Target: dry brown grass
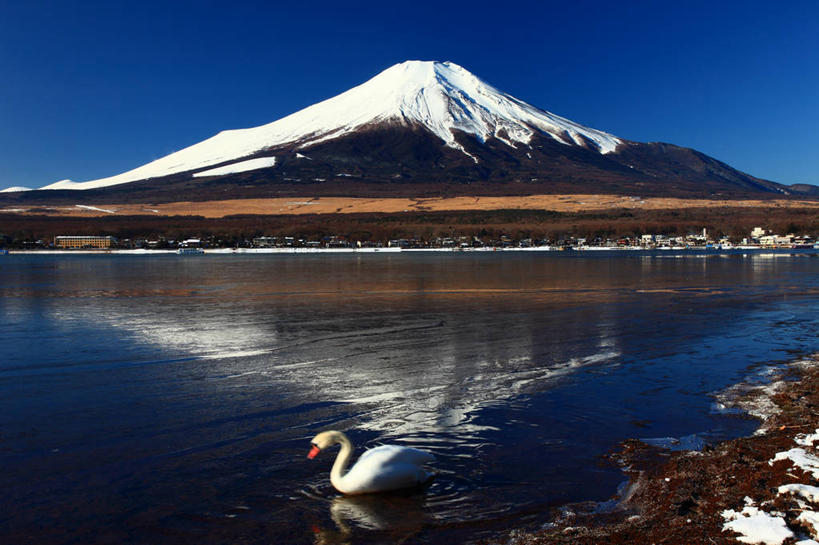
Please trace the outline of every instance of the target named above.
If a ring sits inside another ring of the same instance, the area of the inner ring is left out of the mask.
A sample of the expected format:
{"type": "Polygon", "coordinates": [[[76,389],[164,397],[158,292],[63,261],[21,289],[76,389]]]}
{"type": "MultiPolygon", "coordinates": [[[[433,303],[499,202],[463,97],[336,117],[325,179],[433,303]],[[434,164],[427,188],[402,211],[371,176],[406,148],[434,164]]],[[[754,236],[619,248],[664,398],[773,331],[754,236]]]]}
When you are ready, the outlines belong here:
{"type": "Polygon", "coordinates": [[[0,212],[76,217],[125,216],[141,215],[160,216],[200,216],[206,218],[221,218],[238,214],[268,215],[343,214],[419,212],[509,210],[546,210],[570,213],[619,209],[663,210],[701,208],[819,208],[819,201],[782,199],[774,200],[729,200],[662,198],[640,198],[612,195],[577,194],[481,197],[395,198],[367,198],[325,197],[245,199],[192,202],[186,201],[158,204],[105,204],[62,206],[21,206],[3,208],[0,212]]]}

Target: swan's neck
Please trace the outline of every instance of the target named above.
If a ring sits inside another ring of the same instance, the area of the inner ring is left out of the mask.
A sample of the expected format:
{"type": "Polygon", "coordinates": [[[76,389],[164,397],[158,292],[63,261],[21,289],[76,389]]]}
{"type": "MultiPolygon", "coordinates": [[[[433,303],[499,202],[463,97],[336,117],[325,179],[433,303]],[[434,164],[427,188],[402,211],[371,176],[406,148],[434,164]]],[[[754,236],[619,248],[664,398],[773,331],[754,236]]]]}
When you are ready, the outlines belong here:
{"type": "Polygon", "coordinates": [[[333,438],[336,443],[340,444],[341,448],[332,468],[330,476],[331,482],[336,489],[343,491],[343,477],[352,456],[353,450],[352,442],[342,432],[338,432],[333,438]]]}

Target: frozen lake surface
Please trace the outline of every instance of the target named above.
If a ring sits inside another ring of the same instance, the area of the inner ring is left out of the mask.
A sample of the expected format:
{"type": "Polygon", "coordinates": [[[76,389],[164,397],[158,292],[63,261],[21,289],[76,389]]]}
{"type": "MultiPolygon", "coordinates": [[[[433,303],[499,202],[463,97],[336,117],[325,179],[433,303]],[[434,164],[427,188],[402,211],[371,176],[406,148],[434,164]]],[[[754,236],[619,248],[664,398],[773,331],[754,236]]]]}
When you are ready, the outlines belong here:
{"type": "Polygon", "coordinates": [[[628,436],[665,444],[678,437],[686,447],[750,432],[754,422],[713,410],[713,394],[766,368],[819,350],[819,256],[815,253],[551,253],[458,254],[147,256],[4,256],[0,267],[0,542],[73,543],[427,543],[466,542],[544,523],[550,509],[569,502],[608,499],[624,478],[617,468],[601,463],[602,457],[628,436]],[[434,452],[438,478],[425,494],[340,498],[328,484],[335,451],[307,461],[310,437],[326,429],[346,430],[358,449],[393,442],[434,452]]]}

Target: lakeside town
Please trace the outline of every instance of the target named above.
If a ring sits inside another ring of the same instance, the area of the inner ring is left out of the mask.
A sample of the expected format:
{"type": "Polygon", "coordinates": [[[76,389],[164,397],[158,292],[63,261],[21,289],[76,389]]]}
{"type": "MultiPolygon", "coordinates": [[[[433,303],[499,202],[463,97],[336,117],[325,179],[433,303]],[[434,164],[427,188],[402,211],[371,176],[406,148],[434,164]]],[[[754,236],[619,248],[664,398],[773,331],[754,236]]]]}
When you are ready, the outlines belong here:
{"type": "Polygon", "coordinates": [[[555,241],[526,237],[520,238],[504,235],[494,238],[474,236],[460,236],[424,238],[403,238],[384,241],[357,240],[341,235],[332,235],[314,239],[291,236],[260,236],[236,242],[224,240],[217,236],[193,237],[178,240],[161,237],[153,238],[119,239],[109,235],[59,235],[50,240],[22,241],[0,240],[0,253],[63,251],[155,252],[188,254],[237,252],[242,253],[298,253],[316,251],[348,252],[353,251],[478,251],[523,250],[555,251],[568,250],[586,251],[601,250],[745,250],[768,249],[819,249],[818,238],[806,235],[777,234],[761,227],[755,227],[747,236],[740,239],[725,236],[711,237],[707,230],[682,236],[671,236],[660,234],[645,234],[629,237],[592,239],[569,237],[555,241]]]}

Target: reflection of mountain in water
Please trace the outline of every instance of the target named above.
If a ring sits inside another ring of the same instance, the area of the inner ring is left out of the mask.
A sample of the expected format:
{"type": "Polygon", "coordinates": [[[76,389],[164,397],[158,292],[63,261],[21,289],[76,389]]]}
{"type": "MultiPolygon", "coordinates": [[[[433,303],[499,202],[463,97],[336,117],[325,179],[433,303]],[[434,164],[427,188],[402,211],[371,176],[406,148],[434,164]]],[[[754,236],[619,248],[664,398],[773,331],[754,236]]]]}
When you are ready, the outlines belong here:
{"type": "MultiPolygon", "coordinates": [[[[158,265],[150,259],[119,267],[113,260],[92,264],[103,284],[94,291],[88,286],[79,263],[62,262],[63,289],[81,294],[72,306],[54,306],[53,316],[56,327],[74,321],[96,328],[112,327],[136,343],[149,344],[169,358],[194,359],[215,393],[224,388],[264,389],[282,408],[325,401],[348,403],[356,417],[355,426],[412,441],[414,436],[446,432],[467,440],[493,425],[478,418],[483,408],[550,388],[557,380],[589,366],[619,362],[621,351],[644,333],[635,329],[635,316],[642,329],[661,327],[661,321],[644,319],[651,306],[641,308],[636,302],[673,300],[675,290],[686,289],[686,301],[698,295],[690,291],[701,277],[710,286],[756,281],[762,259],[740,267],[722,260],[672,260],[643,257],[637,260],[524,259],[426,258],[255,260],[235,259],[158,265]]],[[[669,310],[671,302],[657,308],[669,310]]]]}
{"type": "MultiPolygon", "coordinates": [[[[409,440],[416,434],[435,434],[443,431],[464,438],[476,435],[487,426],[477,421],[481,408],[548,388],[556,380],[584,367],[614,361],[619,354],[611,320],[595,312],[575,309],[573,313],[529,310],[509,313],[507,307],[519,303],[515,294],[505,294],[503,301],[471,297],[456,302],[465,308],[455,308],[451,300],[437,301],[434,296],[422,296],[425,313],[417,313],[412,294],[402,297],[400,309],[383,308],[380,301],[357,301],[357,306],[366,308],[366,318],[355,311],[348,317],[341,301],[319,301],[319,310],[309,299],[296,309],[287,303],[251,309],[238,308],[216,298],[180,297],[176,303],[152,306],[113,304],[99,297],[71,310],[71,319],[118,329],[136,342],[153,344],[171,357],[202,360],[216,390],[238,379],[286,393],[291,403],[333,401],[361,407],[358,427],[409,440]],[[503,312],[503,323],[497,323],[496,310],[503,312]],[[562,314],[559,327],[554,323],[555,314],[562,314]],[[291,335],[299,329],[301,338],[291,335]]],[[[57,323],[66,319],[65,309],[53,315],[57,323]]]]}

